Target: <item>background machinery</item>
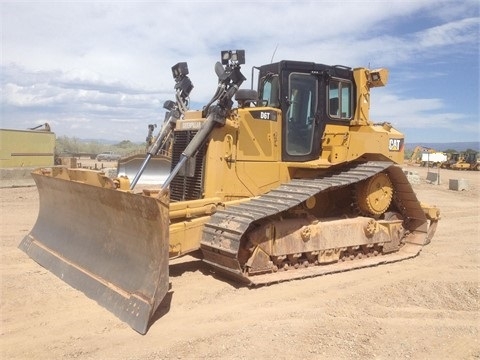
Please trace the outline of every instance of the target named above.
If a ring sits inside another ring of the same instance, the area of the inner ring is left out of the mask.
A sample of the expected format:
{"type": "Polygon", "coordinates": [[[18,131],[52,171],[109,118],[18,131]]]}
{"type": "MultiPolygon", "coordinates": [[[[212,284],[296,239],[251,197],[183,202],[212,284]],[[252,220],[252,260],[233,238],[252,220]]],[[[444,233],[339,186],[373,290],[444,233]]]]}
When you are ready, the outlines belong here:
{"type": "Polygon", "coordinates": [[[424,167],[440,167],[443,162],[447,161],[447,157],[448,158],[446,154],[441,152],[436,152],[432,153],[423,153],[421,159],[421,166],[424,167]]]}
{"type": "MultiPolygon", "coordinates": [[[[157,308],[169,289],[168,260],[189,253],[200,256],[219,273],[247,285],[266,284],[371,266],[414,257],[432,237],[439,219],[439,209],[419,203],[399,164],[403,162],[404,135],[387,123],[374,124],[369,118],[370,89],[386,85],[388,73],[385,69],[373,70],[295,61],[282,61],[253,68],[251,77],[259,79],[255,89],[239,89],[245,79],[240,69],[245,60],[244,50],[221,52],[222,63],[215,64],[218,86],[211,100],[199,111],[177,111],[181,98],[171,108],[167,127],[161,130],[156,142],[162,143],[169,132],[173,133],[171,170],[161,187],[134,189],[134,181],[126,177],[110,179],[98,171],[57,167],[38,169],[32,174],[39,190],[40,204],[37,222],[19,246],[40,264],[108,309],[140,333],[145,333],[157,308]]],[[[188,94],[188,69],[183,62],[172,68],[179,89],[188,94]]]]}
{"type": "Polygon", "coordinates": [[[434,153],[437,151],[435,149],[422,146],[419,145],[414,148],[411,156],[409,160],[410,165],[411,164],[421,164],[422,162],[422,158],[423,154],[429,154],[434,153]]]}
{"type": "Polygon", "coordinates": [[[480,169],[480,160],[478,157],[478,153],[476,152],[466,152],[464,155],[463,159],[465,163],[469,164],[468,168],[466,169],[470,170],[474,170],[479,171],[480,169]]]}
{"type": "Polygon", "coordinates": [[[478,158],[478,152],[473,152],[468,151],[461,153],[451,153],[449,159],[440,165],[444,168],[456,170],[476,170],[476,171],[480,170],[480,161],[478,158]]]}
{"type": "Polygon", "coordinates": [[[423,167],[439,167],[447,161],[447,156],[445,153],[436,151],[435,149],[421,146],[416,146],[413,151],[411,157],[409,161],[410,164],[419,164],[423,167]]]}

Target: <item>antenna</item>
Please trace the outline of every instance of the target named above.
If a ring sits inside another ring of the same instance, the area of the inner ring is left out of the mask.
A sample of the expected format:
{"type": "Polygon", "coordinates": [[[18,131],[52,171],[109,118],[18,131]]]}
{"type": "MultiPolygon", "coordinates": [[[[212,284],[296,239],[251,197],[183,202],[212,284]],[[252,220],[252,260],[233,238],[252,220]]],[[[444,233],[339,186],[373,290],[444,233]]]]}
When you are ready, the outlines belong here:
{"type": "Polygon", "coordinates": [[[278,42],[275,48],[271,58],[271,62],[270,63],[274,62],[273,61],[273,59],[277,50],[278,46],[278,42]]]}

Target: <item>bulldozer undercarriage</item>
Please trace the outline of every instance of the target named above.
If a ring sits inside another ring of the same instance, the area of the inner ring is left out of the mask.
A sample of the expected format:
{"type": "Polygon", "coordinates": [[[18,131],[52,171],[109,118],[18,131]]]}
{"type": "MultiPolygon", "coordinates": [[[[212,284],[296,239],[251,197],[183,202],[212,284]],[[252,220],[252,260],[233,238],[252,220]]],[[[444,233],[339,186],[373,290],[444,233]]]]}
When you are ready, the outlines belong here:
{"type": "Polygon", "coordinates": [[[354,164],[327,172],[324,176],[313,179],[295,179],[266,194],[241,204],[229,207],[214,214],[205,226],[201,243],[204,260],[222,274],[250,285],[259,285],[344,271],[407,259],[416,256],[433,235],[438,218],[435,213],[432,217],[422,208],[402,170],[388,162],[370,162],[361,164],[354,164]]]}

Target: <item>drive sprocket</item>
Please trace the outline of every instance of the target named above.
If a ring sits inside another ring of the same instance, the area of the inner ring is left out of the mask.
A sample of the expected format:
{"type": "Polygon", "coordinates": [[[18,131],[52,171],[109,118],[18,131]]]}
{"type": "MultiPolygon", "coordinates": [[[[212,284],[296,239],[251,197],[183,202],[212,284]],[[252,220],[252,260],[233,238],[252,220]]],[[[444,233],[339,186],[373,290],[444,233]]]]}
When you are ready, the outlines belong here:
{"type": "Polygon", "coordinates": [[[393,197],[393,186],[387,174],[382,172],[375,175],[357,184],[356,191],[357,204],[361,213],[368,215],[379,216],[388,210],[393,197]]]}

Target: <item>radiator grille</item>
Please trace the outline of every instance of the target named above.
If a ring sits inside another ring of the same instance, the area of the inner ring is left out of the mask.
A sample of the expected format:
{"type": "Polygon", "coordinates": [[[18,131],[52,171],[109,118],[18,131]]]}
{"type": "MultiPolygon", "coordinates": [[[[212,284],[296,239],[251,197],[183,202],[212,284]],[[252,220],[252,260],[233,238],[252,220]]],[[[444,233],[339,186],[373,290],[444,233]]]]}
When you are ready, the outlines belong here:
{"type": "MultiPolygon", "coordinates": [[[[194,200],[202,198],[203,191],[204,165],[205,151],[206,147],[204,143],[201,147],[195,157],[189,160],[182,170],[175,176],[170,185],[170,197],[171,201],[177,201],[194,200]]],[[[172,170],[180,159],[181,154],[197,132],[197,130],[186,130],[184,131],[175,131],[172,155],[172,170]]]]}

